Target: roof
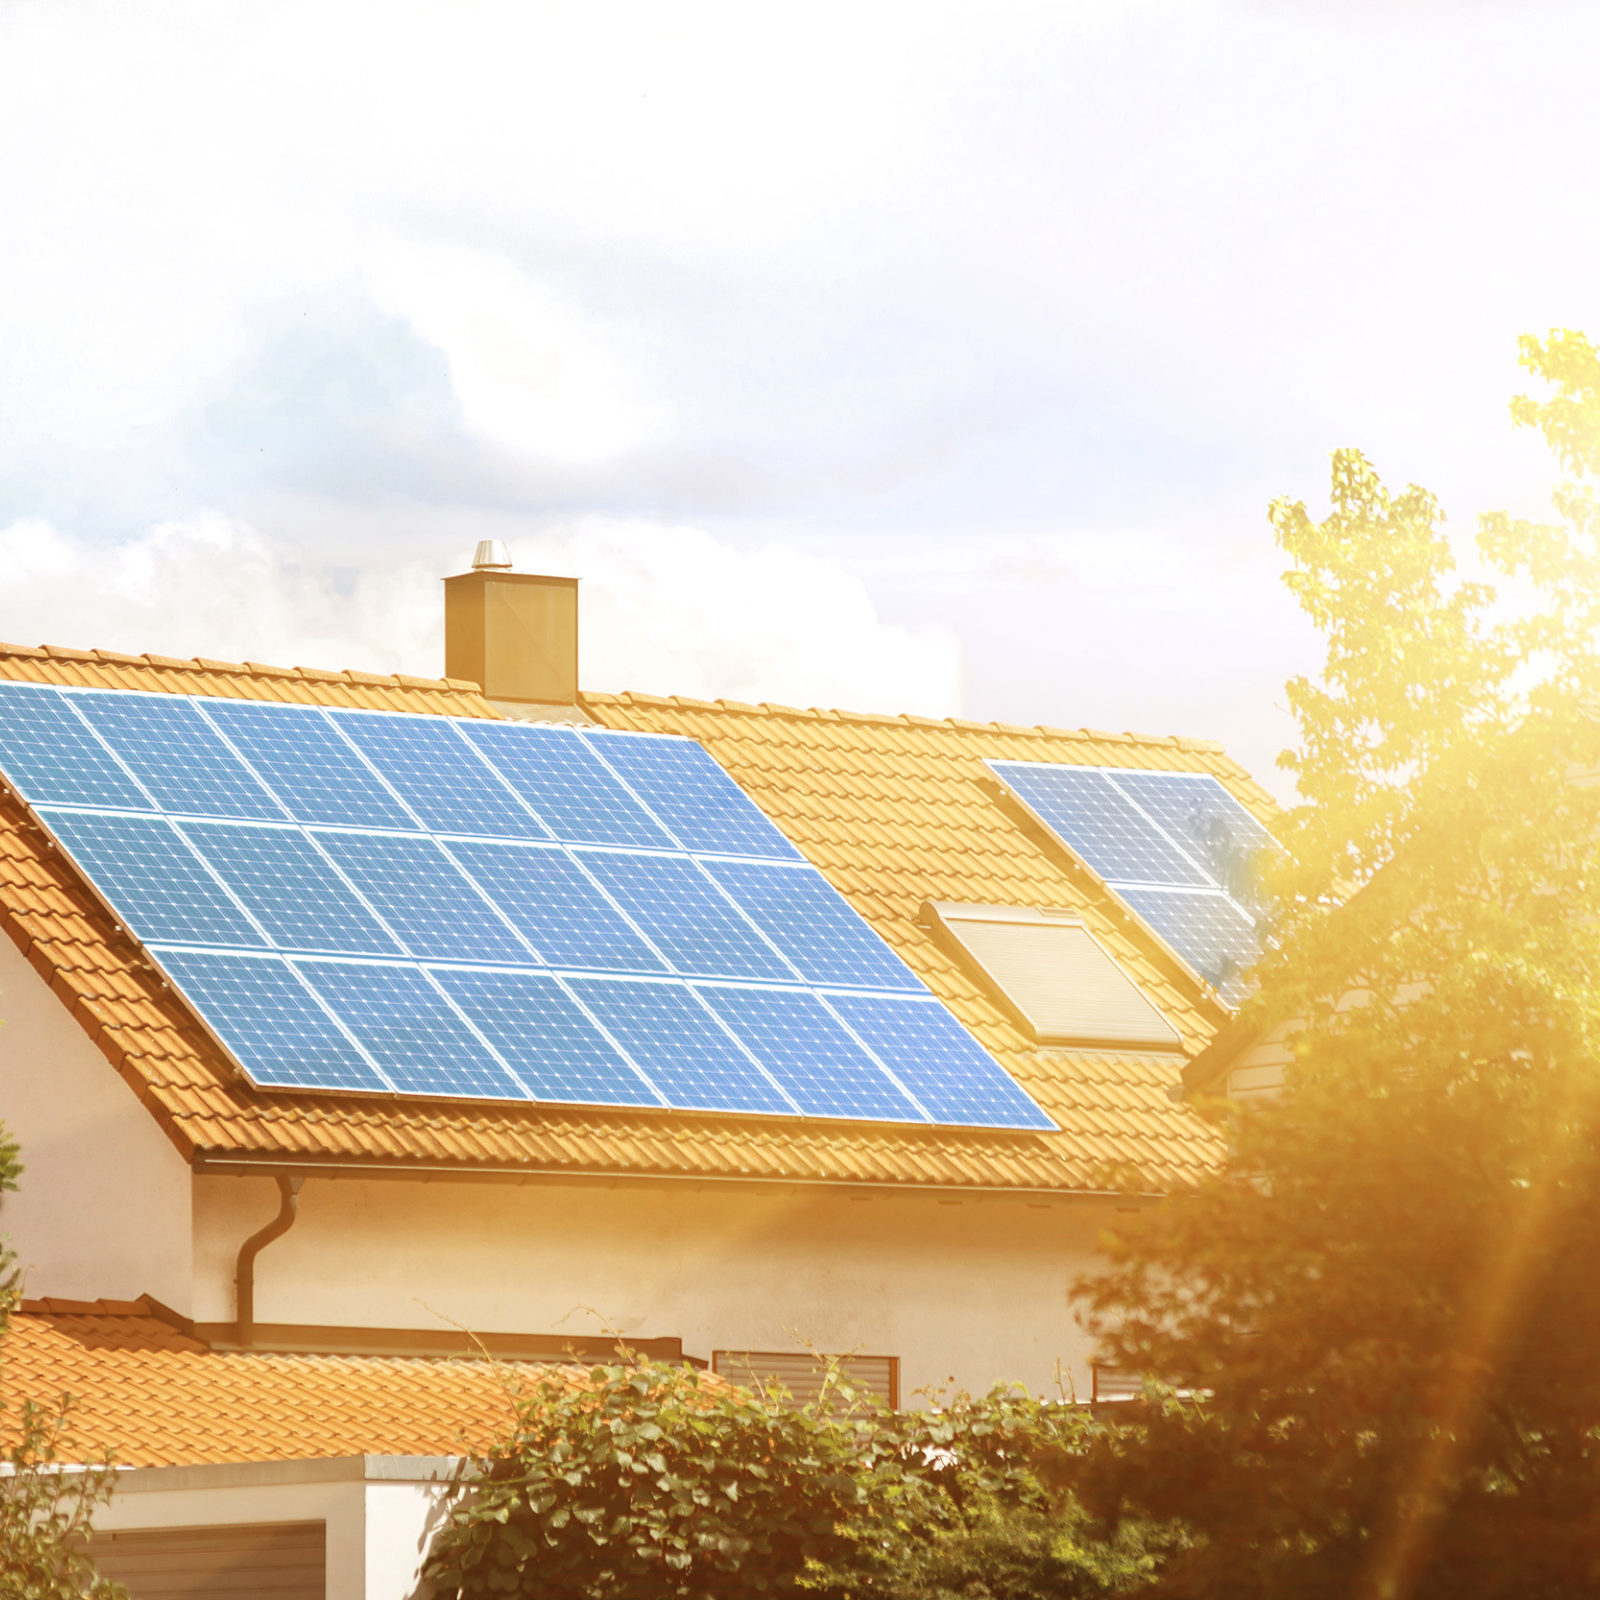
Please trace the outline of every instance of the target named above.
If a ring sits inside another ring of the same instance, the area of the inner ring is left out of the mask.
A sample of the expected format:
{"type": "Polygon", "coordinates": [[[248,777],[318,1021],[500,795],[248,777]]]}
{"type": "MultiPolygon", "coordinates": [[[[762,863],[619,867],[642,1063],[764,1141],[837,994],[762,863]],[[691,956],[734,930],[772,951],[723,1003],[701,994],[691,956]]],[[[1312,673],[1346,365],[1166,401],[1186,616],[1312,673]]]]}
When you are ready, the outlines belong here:
{"type": "Polygon", "coordinates": [[[25,1399],[53,1411],[63,1394],[72,1396],[63,1458],[89,1462],[113,1451],[118,1465],[137,1467],[296,1459],[367,1453],[456,1454],[481,1450],[505,1433],[513,1419],[512,1393],[517,1384],[554,1369],[584,1383],[584,1368],[473,1359],[327,1356],[212,1350],[152,1301],[26,1302],[0,1338],[0,1390],[7,1429],[14,1429],[17,1409],[25,1399]]]}
{"type": "MultiPolygon", "coordinates": [[[[1209,772],[1260,817],[1272,802],[1216,745],[1202,741],[628,695],[585,695],[587,712],[606,727],[695,737],[1061,1126],[1047,1134],[567,1107],[481,1104],[259,1090],[244,1081],[38,832],[14,797],[0,794],[0,921],[188,1159],[200,1167],[417,1166],[438,1172],[613,1176],[1059,1190],[1165,1189],[1186,1184],[1221,1160],[1219,1133],[1168,1096],[1183,1063],[1170,1054],[1039,1050],[918,920],[928,900],[1076,909],[1178,1032],[1186,1055],[1201,1051],[1228,1015],[1069,855],[998,797],[985,758],[1209,772]]],[[[500,715],[471,683],[0,645],[0,678],[492,718],[500,715]]]]}

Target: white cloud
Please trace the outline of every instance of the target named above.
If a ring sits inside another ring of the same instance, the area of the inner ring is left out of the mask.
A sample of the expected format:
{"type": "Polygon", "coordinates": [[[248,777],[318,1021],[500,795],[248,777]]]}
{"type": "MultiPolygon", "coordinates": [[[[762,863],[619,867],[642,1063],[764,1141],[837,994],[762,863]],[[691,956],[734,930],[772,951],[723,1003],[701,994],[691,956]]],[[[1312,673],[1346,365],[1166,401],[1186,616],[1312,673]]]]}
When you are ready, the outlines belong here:
{"type": "MultiPolygon", "coordinates": [[[[950,715],[960,706],[960,654],[952,634],[938,627],[912,629],[882,621],[861,582],[836,562],[780,545],[741,551],[696,528],[584,518],[545,529],[513,546],[521,567],[582,576],[582,681],[586,687],[950,715]]],[[[367,566],[345,585],[337,570],[298,558],[242,521],[209,512],[112,545],[76,539],[35,518],[0,529],[0,637],[8,641],[436,676],[442,665],[442,601],[437,570],[422,562],[367,566]]]]}

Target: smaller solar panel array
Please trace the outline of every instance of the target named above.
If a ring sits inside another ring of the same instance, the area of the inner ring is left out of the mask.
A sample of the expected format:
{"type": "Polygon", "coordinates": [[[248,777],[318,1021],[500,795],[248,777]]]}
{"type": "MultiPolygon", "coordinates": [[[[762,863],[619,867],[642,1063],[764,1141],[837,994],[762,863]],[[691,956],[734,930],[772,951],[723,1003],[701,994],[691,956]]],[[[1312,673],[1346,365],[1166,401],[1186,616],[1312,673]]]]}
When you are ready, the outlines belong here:
{"type": "Polygon", "coordinates": [[[696,742],[668,736],[143,693],[0,683],[0,769],[255,1083],[267,1086],[1029,1128],[1054,1125],[696,742]]]}
{"type": "Polygon", "coordinates": [[[1260,911],[1254,889],[1255,859],[1274,842],[1262,826],[1212,775],[1085,767],[992,760],[990,768],[1045,826],[1094,871],[1189,967],[1233,1003],[1245,992],[1244,975],[1261,954],[1260,911]]]}

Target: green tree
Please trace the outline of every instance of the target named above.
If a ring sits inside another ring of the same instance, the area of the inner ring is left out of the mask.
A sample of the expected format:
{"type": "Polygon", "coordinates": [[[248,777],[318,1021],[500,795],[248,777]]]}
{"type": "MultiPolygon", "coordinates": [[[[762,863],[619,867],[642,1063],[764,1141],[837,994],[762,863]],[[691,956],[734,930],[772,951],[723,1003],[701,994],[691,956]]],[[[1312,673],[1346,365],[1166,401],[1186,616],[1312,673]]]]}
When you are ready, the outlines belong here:
{"type": "MultiPolygon", "coordinates": [[[[84,1548],[94,1511],[110,1497],[113,1471],[108,1464],[63,1471],[70,1402],[64,1396],[55,1410],[26,1399],[7,1416],[10,1406],[0,1402],[0,1426],[5,1432],[0,1449],[0,1600],[81,1600],[86,1594],[97,1600],[127,1600],[121,1586],[98,1578],[84,1548]]],[[[21,1278],[13,1253],[0,1243],[0,1381],[4,1375],[4,1341],[6,1325],[20,1298],[21,1278]]],[[[16,1189],[22,1170],[18,1147],[0,1126],[0,1192],[16,1189]]]]}
{"type": "Polygon", "coordinates": [[[1269,1105],[1234,1109],[1230,1170],[1166,1205],[1150,1226],[1112,1240],[1113,1272],[1080,1285],[1110,1360],[1152,1375],[1139,1427],[1096,1447],[1083,1491],[1102,1514],[1177,1518],[1193,1541],[1149,1592],[1182,1597],[1568,1597],[1600,1592],[1600,1291],[1593,1265],[1600,1242],[1600,934],[1595,861],[1600,831],[1600,524],[1592,481],[1600,471],[1600,354],[1579,334],[1524,340],[1523,359],[1549,393],[1515,402],[1516,421],[1540,427],[1569,474],[1548,526],[1490,515],[1479,526],[1481,560],[1525,595],[1519,608],[1457,573],[1436,501],[1417,487],[1392,495],[1357,451],[1335,455],[1328,517],[1284,500],[1271,508],[1294,594],[1328,639],[1322,680],[1289,685],[1300,745],[1287,759],[1304,801],[1281,820],[1286,859],[1268,872],[1281,910],[1276,942],[1242,1020],[1263,1029],[1295,1020],[1286,1093],[1269,1105]]]}

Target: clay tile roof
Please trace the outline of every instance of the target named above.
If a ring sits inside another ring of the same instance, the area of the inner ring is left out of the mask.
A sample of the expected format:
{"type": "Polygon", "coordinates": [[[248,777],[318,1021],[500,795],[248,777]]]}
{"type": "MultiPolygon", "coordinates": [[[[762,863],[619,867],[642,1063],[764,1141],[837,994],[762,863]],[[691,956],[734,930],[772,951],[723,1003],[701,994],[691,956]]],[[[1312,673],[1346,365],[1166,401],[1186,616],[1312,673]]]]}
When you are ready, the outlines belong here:
{"type": "MultiPolygon", "coordinates": [[[[1179,1055],[1040,1051],[948,956],[917,917],[928,899],[1075,908],[1172,1024],[1188,1058],[1204,1048],[1228,1015],[1058,849],[997,800],[984,757],[1168,768],[1211,773],[1258,816],[1270,813],[1271,799],[1211,743],[623,694],[584,696],[589,715],[606,727],[689,735],[699,741],[1060,1124],[1060,1134],[1001,1133],[789,1119],[768,1124],[699,1114],[263,1092],[245,1083],[44,840],[15,801],[0,796],[0,922],[180,1149],[196,1166],[363,1164],[572,1176],[752,1178],[787,1182],[1066,1190],[1181,1187],[1220,1161],[1218,1132],[1166,1096],[1184,1066],[1179,1055]]],[[[495,718],[495,711],[469,683],[149,658],[103,662],[92,654],[0,646],[0,678],[495,718]]]]}
{"type": "MultiPolygon", "coordinates": [[[[148,1302],[36,1303],[12,1316],[0,1344],[0,1421],[14,1428],[17,1409],[27,1399],[53,1411],[64,1394],[71,1397],[65,1459],[96,1460],[111,1452],[119,1465],[133,1467],[315,1458],[365,1453],[449,1455],[483,1448],[505,1431],[513,1416],[510,1386],[527,1385],[549,1366],[452,1358],[342,1357],[211,1350],[148,1302]]],[[[581,1366],[558,1367],[574,1384],[586,1381],[581,1366]]]]}

